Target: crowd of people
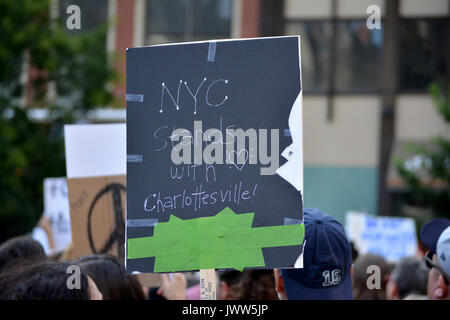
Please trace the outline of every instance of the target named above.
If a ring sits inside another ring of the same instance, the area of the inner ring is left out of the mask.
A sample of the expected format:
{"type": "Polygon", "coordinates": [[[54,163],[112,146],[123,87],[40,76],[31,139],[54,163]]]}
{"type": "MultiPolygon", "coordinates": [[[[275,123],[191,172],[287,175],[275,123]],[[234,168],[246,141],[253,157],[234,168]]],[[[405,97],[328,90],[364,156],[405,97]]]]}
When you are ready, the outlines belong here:
{"type": "MultiPolygon", "coordinates": [[[[394,265],[387,262],[383,257],[372,254],[359,254],[348,240],[343,227],[336,219],[317,209],[304,208],[305,239],[303,269],[256,269],[240,271],[228,270],[217,272],[217,298],[223,300],[385,300],[450,300],[450,220],[439,218],[426,223],[420,232],[420,240],[428,251],[424,254],[404,258],[394,265]]],[[[161,285],[157,287],[147,287],[140,282],[136,275],[128,275],[122,259],[106,254],[99,254],[86,256],[73,260],[67,260],[67,255],[61,254],[47,256],[40,243],[28,236],[19,236],[4,242],[0,247],[0,300],[189,300],[200,299],[200,283],[188,279],[184,273],[161,274],[161,285]],[[73,273],[67,270],[78,271],[76,280],[73,273]]]]}

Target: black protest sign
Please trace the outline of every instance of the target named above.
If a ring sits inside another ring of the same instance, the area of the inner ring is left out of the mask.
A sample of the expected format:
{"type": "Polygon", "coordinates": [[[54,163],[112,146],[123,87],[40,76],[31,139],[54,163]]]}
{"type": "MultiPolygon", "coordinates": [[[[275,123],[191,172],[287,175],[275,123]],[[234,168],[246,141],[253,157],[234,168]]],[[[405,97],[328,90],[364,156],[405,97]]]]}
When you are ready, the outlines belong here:
{"type": "Polygon", "coordinates": [[[131,48],[127,52],[127,272],[168,272],[204,269],[297,267],[302,251],[304,229],[302,214],[302,175],[303,171],[301,105],[300,56],[299,36],[207,42],[131,48]]]}

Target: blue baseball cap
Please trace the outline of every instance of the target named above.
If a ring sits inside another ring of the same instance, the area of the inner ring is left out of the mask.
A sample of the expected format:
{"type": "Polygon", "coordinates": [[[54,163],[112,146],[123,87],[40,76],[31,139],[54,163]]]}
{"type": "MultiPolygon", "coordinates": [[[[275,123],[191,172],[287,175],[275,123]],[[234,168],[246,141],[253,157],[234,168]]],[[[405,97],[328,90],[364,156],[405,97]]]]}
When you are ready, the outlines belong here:
{"type": "Polygon", "coordinates": [[[286,269],[280,270],[283,279],[285,291],[288,300],[353,300],[351,274],[350,270],[352,264],[351,247],[343,227],[338,221],[329,215],[324,213],[317,209],[309,208],[305,208],[303,213],[305,228],[305,245],[303,253],[303,269],[286,269]]]}
{"type": "Polygon", "coordinates": [[[438,218],[430,221],[423,226],[420,233],[420,238],[424,245],[434,254],[436,253],[436,246],[439,238],[442,233],[446,228],[450,226],[450,220],[443,218],[438,218]]]}

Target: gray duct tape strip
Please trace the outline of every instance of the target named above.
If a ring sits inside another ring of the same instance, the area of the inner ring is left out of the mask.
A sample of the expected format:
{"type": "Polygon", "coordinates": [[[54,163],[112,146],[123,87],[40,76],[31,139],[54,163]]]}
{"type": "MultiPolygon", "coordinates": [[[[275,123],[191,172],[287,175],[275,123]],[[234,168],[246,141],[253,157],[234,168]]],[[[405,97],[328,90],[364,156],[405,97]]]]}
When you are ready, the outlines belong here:
{"type": "Polygon", "coordinates": [[[126,94],[126,101],[135,102],[143,102],[144,100],[144,95],[140,94],[126,94]]]}
{"type": "Polygon", "coordinates": [[[152,227],[158,224],[158,219],[128,219],[127,222],[127,227],[152,227]]]}
{"type": "Polygon", "coordinates": [[[127,155],[127,162],[131,162],[138,163],[143,162],[143,155],[127,155]]]}
{"type": "Polygon", "coordinates": [[[286,137],[290,137],[291,135],[290,130],[288,129],[284,129],[284,136],[286,137]]]}
{"type": "Polygon", "coordinates": [[[213,62],[215,61],[216,47],[217,43],[214,41],[210,42],[209,43],[208,56],[207,61],[209,62],[213,62]]]}
{"type": "Polygon", "coordinates": [[[288,218],[284,218],[284,225],[293,225],[302,224],[303,222],[301,220],[297,219],[288,218]]]}

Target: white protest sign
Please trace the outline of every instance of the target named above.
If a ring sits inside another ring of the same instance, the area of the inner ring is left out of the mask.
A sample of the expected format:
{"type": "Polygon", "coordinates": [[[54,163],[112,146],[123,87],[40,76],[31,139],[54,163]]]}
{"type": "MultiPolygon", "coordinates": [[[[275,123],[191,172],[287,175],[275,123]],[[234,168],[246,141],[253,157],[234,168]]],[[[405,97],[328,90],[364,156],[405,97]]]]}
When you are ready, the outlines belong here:
{"type": "Polygon", "coordinates": [[[40,242],[47,254],[60,251],[65,250],[71,241],[71,231],[69,203],[66,178],[61,177],[59,178],[48,178],[44,179],[44,209],[43,216],[48,220],[51,234],[54,242],[54,248],[51,248],[49,236],[42,227],[34,227],[32,234],[33,238],[40,242]]]}
{"type": "Polygon", "coordinates": [[[37,226],[35,227],[34,227],[31,233],[31,237],[35,240],[39,242],[42,246],[44,250],[44,251],[47,255],[51,253],[51,250],[49,240],[47,234],[43,228],[37,226]]]}
{"type": "Polygon", "coordinates": [[[119,124],[101,124],[65,125],[65,142],[66,158],[67,178],[75,178],[120,175],[126,174],[126,126],[123,122],[119,124]]]}
{"type": "Polygon", "coordinates": [[[395,262],[404,257],[416,255],[418,246],[415,226],[415,222],[412,218],[390,217],[376,217],[364,213],[354,212],[347,212],[346,217],[346,231],[350,241],[353,241],[360,254],[364,254],[368,253],[380,255],[390,262],[395,262]]]}
{"type": "Polygon", "coordinates": [[[60,251],[65,249],[71,242],[71,233],[70,216],[68,195],[66,178],[48,178],[44,180],[44,216],[47,217],[50,222],[52,232],[55,243],[54,251],[60,251]]]}

